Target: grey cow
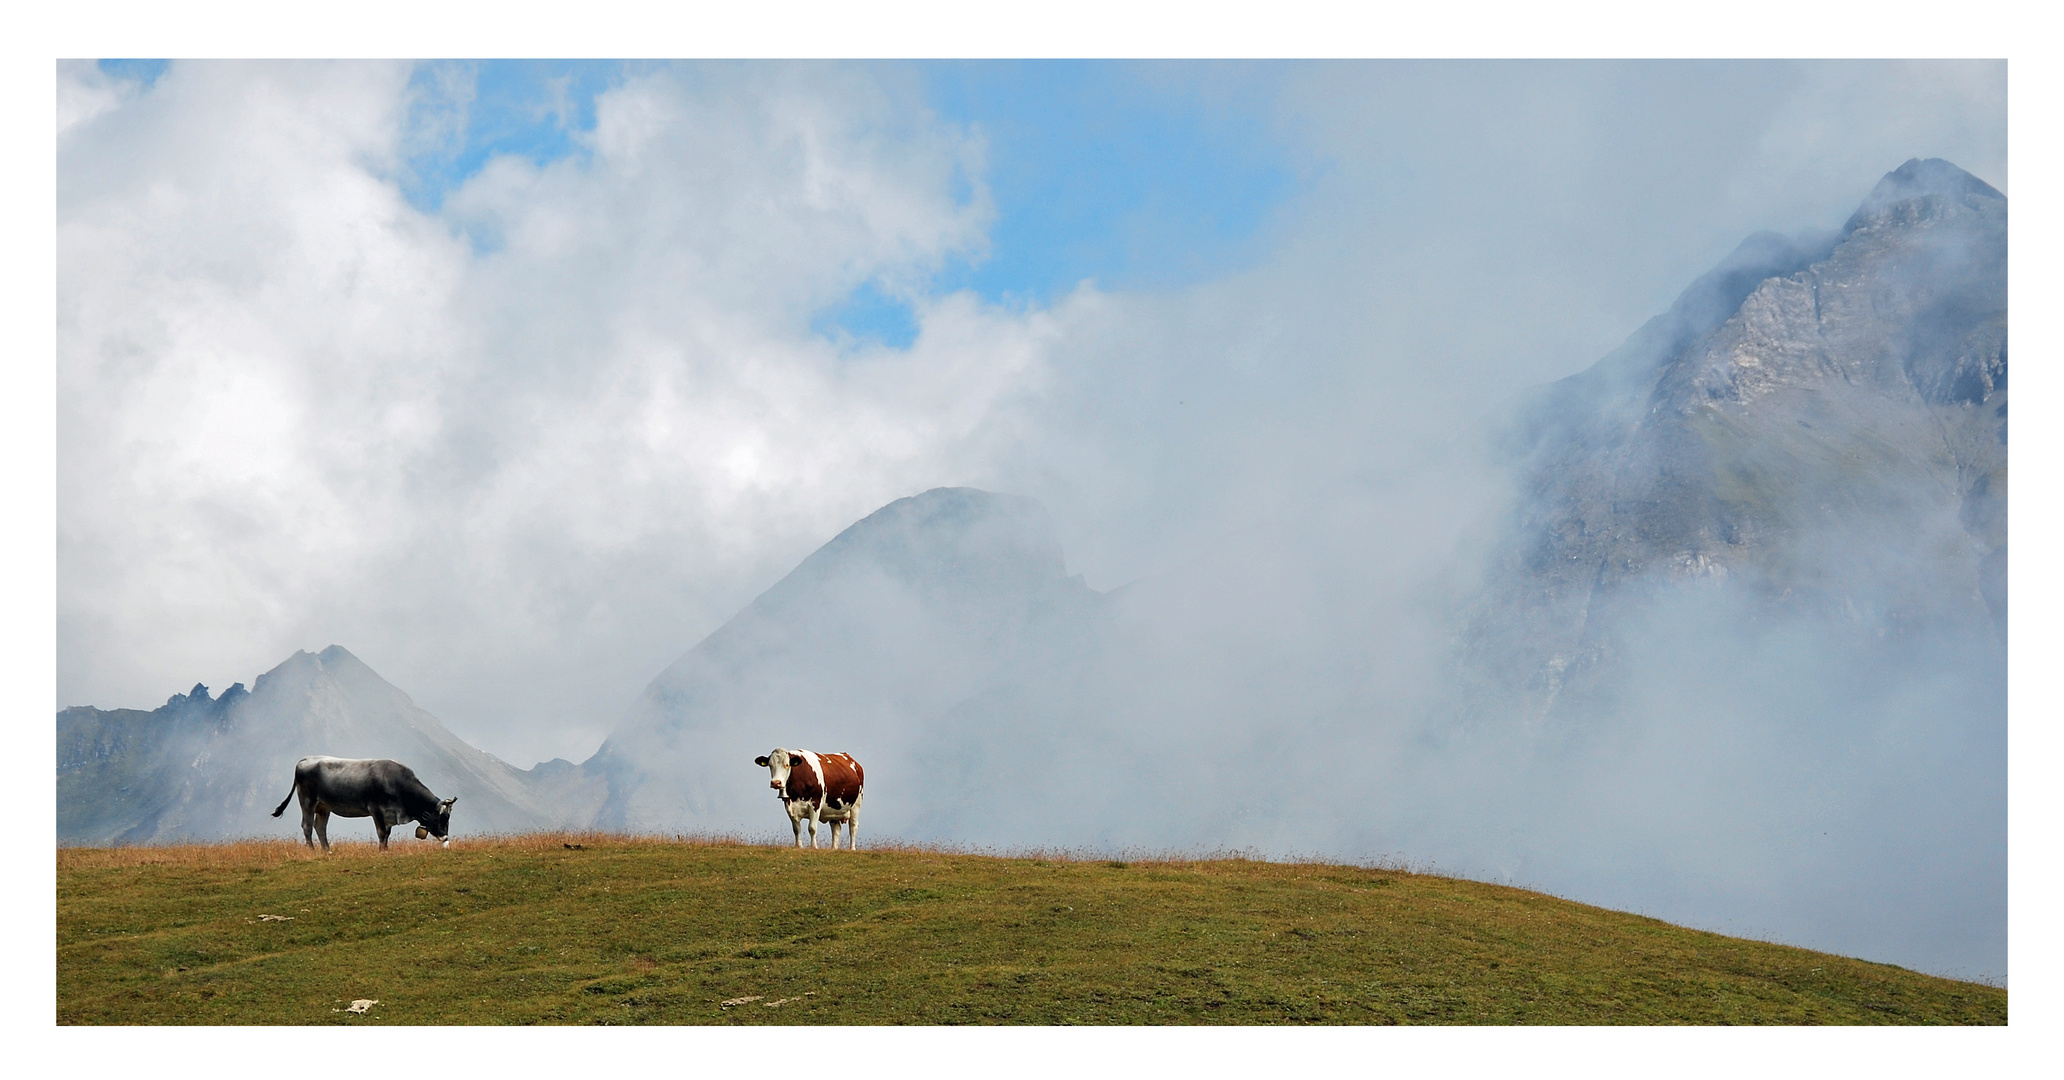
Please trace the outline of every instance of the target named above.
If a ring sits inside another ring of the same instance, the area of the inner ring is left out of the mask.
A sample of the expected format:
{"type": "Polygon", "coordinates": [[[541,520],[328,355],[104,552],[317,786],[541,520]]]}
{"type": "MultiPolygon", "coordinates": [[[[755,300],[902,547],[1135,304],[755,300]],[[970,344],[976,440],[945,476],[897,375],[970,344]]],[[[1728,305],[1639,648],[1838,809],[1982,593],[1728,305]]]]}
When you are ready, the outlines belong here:
{"type": "Polygon", "coordinates": [[[345,759],[311,755],[296,762],[293,788],[271,815],[279,818],[298,791],[303,814],[302,829],[307,846],[315,847],[311,834],[321,839],[323,851],[330,849],[326,828],[330,815],[373,818],[382,851],[387,849],[391,827],[413,819],[422,827],[416,835],[433,834],[449,846],[449,815],[456,798],[438,799],[407,766],[388,759],[345,759]]]}

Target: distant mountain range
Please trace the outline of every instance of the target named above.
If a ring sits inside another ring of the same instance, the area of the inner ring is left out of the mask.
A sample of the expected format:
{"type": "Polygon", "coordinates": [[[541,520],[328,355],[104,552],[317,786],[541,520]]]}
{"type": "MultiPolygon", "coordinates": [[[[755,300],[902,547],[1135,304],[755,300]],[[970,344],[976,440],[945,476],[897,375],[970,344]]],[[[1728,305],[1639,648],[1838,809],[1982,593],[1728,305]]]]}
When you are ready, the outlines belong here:
{"type": "Polygon", "coordinates": [[[583,807],[559,797],[548,765],[526,773],[466,744],[349,652],[334,645],[317,654],[299,652],[257,679],[249,692],[240,682],[214,698],[202,684],[151,711],[70,707],[57,714],[57,836],[60,843],[129,843],[237,837],[299,829],[297,813],[283,824],[267,816],[289,791],[295,761],[307,754],[394,758],[410,764],[442,796],[456,795],[470,830],[519,831],[583,820],[583,807]]]}
{"type": "MultiPolygon", "coordinates": [[[[1208,710],[1272,705],[1182,698],[1190,660],[1156,660],[1135,627],[1148,614],[1179,620],[1180,600],[1154,584],[1102,595],[1068,574],[1048,513],[1031,499],[944,487],[894,502],[848,528],[654,679],[593,758],[518,769],[464,743],[339,645],[295,657],[214,699],[202,685],[152,711],[74,707],[57,713],[59,842],[126,843],[284,833],[292,826],[269,818],[302,754],[395,758],[409,763],[440,796],[456,795],[455,832],[588,826],[636,830],[772,830],[778,819],[750,761],[777,743],[854,752],[870,770],[863,830],[985,842],[1134,842],[1161,829],[1239,840],[1239,821],[1276,795],[1255,792],[1245,774],[1309,748],[1234,737],[1186,738],[1208,710]],[[1134,677],[1152,663],[1168,664],[1153,681],[1134,677]]],[[[1619,614],[1661,591],[1726,581],[1777,609],[1813,612],[1870,636],[1937,624],[1969,625],[2004,642],[2006,601],[2006,198],[1945,161],[1911,161],[1884,179],[1840,232],[1811,238],[1753,237],[1609,357],[1531,398],[1510,419],[1507,445],[1523,497],[1459,652],[1483,690],[1537,719],[1568,715],[1612,667],[1624,644],[1619,614]]],[[[1324,789],[1309,789],[1316,813],[1330,815],[1324,789]]]]}
{"type": "MultiPolygon", "coordinates": [[[[410,765],[439,796],[457,795],[461,832],[592,826],[645,831],[765,827],[771,804],[751,762],[779,742],[857,753],[873,775],[907,776],[932,742],[918,734],[1017,679],[1091,651],[1103,597],[1066,572],[1047,512],[1031,499],[946,487],[892,503],[842,533],[656,678],[596,755],[578,765],[559,759],[522,771],[467,745],[341,646],[295,656],[259,678],[248,694],[240,683],[214,700],[203,685],[151,712],[72,707],[58,713],[58,839],[65,843],[127,843],[279,832],[287,828],[266,816],[288,789],[294,761],[306,754],[394,758],[410,765]]],[[[870,824],[906,824],[920,794],[895,788],[869,796],[870,824]]]]}

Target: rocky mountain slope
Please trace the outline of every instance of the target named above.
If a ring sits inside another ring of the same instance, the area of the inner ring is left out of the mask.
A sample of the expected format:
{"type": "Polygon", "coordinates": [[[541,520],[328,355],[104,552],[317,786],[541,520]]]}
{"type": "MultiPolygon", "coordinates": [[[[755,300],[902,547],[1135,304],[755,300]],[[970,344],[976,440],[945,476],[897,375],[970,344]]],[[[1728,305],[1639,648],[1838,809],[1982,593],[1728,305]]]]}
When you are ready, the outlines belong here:
{"type": "Polygon", "coordinates": [[[1619,615],[1663,587],[1720,580],[1779,611],[1813,612],[1850,625],[1862,636],[1924,632],[1928,626],[1984,624],[2003,642],[2006,610],[2007,371],[2006,198],[1948,162],[1914,159],[1885,177],[1840,231],[1830,237],[1754,237],[1610,357],[1536,396],[1514,424],[1522,502],[1486,608],[1472,627],[1470,647],[1478,665],[1518,680],[1536,716],[1556,710],[1561,693],[1616,656],[1619,615]]]}

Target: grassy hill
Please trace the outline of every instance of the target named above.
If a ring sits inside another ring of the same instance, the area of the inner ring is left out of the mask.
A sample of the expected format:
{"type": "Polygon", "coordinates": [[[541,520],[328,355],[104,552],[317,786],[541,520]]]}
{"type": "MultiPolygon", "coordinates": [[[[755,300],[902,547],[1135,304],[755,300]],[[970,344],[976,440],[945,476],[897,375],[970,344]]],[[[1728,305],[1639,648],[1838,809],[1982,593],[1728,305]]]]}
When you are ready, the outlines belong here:
{"type": "Polygon", "coordinates": [[[1815,952],[1710,934],[1508,887],[1386,870],[1226,859],[1134,862],[947,854],[923,850],[808,852],[740,844],[558,835],[467,841],[447,850],[398,838],[393,852],[349,844],[327,858],[281,842],[57,851],[57,1022],[66,1024],[973,1023],[1769,1024],[2006,1023],[2007,991],[1815,952]],[[378,1000],[365,1016],[342,1012],[354,998],[378,1000]]]}

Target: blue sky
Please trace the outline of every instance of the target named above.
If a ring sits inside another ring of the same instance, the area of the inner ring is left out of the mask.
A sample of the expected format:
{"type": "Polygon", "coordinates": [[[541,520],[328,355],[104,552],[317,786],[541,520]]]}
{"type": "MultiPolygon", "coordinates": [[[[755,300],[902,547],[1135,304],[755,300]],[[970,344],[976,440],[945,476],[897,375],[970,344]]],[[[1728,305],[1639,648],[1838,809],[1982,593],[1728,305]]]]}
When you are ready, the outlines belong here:
{"type": "Polygon", "coordinates": [[[162,59],[104,59],[97,62],[102,71],[115,78],[140,80],[146,88],[151,86],[169,65],[169,61],[162,59]]]}
{"type": "MultiPolygon", "coordinates": [[[[1287,149],[1272,136],[1266,106],[1199,95],[1198,82],[1220,72],[1252,82],[1253,66],[1187,65],[1177,68],[1102,62],[941,62],[912,65],[935,116],[985,138],[989,189],[996,212],[986,258],[949,264],[930,282],[933,295],[969,289],[989,301],[1013,307],[1046,303],[1088,278],[1105,288],[1152,289],[1180,287],[1236,268],[1256,257],[1276,209],[1299,190],[1300,180],[1287,149]]],[[[593,129],[595,96],[622,79],[624,64],[592,61],[425,62],[412,79],[425,109],[449,109],[470,90],[462,136],[417,151],[403,185],[418,208],[434,212],[448,193],[499,155],[520,155],[539,165],[584,153],[576,133],[593,129]]],[[[812,330],[835,341],[907,347],[918,331],[909,304],[869,282],[813,318],[812,330]]]]}
{"type": "Polygon", "coordinates": [[[922,66],[931,106],[944,118],[987,134],[991,189],[998,211],[991,258],[981,265],[948,271],[942,285],[971,288],[987,298],[1043,301],[1088,277],[1117,288],[1175,287],[1216,275],[1245,262],[1276,207],[1299,188],[1288,149],[1273,137],[1264,106],[1202,98],[1192,82],[1222,68],[1188,65],[1180,82],[1159,77],[1169,70],[1101,61],[940,62],[922,66]]]}
{"type": "Polygon", "coordinates": [[[539,165],[584,152],[574,133],[593,130],[595,97],[621,79],[622,65],[610,61],[505,60],[480,62],[446,61],[420,63],[410,82],[418,96],[417,110],[449,108],[460,97],[466,122],[460,138],[419,149],[408,161],[414,173],[403,183],[412,202],[422,209],[436,211],[448,192],[481,170],[493,157],[517,155],[539,165]]]}

